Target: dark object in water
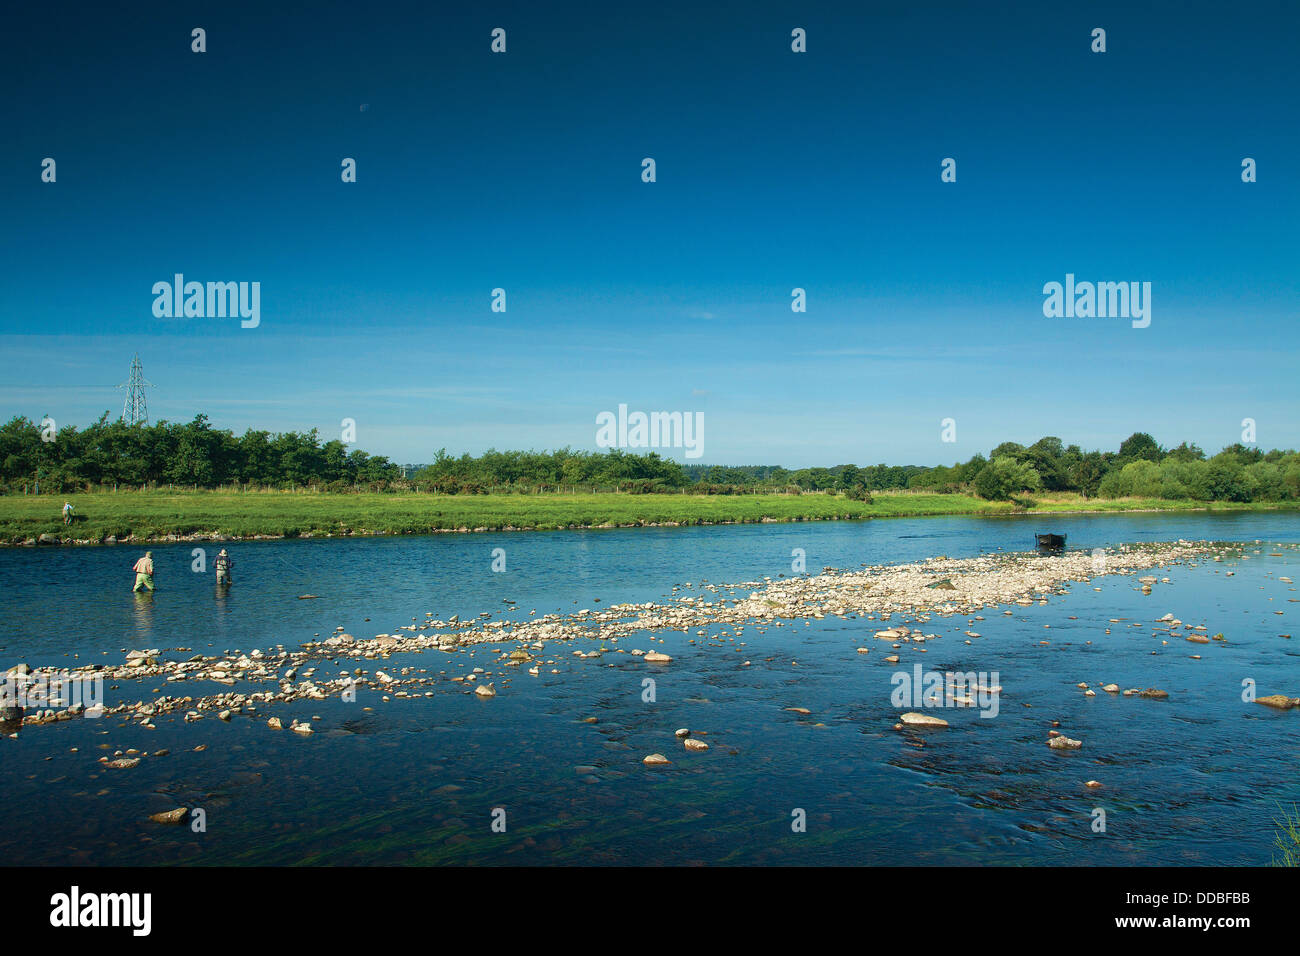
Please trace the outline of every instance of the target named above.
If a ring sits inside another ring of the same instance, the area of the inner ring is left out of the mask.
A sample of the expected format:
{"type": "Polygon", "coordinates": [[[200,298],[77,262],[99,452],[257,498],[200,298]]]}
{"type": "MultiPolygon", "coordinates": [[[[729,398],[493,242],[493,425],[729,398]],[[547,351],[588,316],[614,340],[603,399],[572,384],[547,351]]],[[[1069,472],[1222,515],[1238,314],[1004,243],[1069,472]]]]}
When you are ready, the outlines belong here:
{"type": "Polygon", "coordinates": [[[6,733],[12,732],[20,727],[24,718],[24,710],[22,706],[6,704],[0,708],[0,730],[6,733]]]}
{"type": "Polygon", "coordinates": [[[1049,534],[1036,534],[1036,546],[1039,551],[1059,551],[1064,549],[1066,539],[1065,535],[1049,534]]]}

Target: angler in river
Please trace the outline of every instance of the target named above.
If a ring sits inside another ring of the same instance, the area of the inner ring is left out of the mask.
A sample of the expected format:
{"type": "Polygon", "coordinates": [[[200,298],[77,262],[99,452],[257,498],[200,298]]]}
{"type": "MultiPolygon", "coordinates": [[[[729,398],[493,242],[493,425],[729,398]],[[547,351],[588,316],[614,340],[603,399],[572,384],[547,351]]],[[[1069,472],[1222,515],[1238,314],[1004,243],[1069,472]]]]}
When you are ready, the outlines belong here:
{"type": "Polygon", "coordinates": [[[216,577],[216,581],[219,586],[229,586],[232,582],[230,573],[233,566],[233,561],[229,556],[227,550],[222,548],[215,559],[216,577]]]}
{"type": "Polygon", "coordinates": [[[137,561],[133,567],[136,577],[133,592],[145,591],[153,592],[154,588],[153,576],[154,570],[151,551],[147,551],[143,557],[137,561]]]}

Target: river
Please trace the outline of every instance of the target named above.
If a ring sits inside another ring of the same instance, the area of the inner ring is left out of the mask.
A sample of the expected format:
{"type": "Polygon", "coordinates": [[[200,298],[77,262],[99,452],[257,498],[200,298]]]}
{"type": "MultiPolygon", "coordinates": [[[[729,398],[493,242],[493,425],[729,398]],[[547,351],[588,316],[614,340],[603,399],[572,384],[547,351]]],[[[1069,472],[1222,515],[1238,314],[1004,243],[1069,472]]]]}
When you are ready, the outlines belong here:
{"type": "MultiPolygon", "coordinates": [[[[561,645],[548,648],[560,673],[513,673],[488,700],[446,681],[428,697],[293,702],[281,716],[313,721],[311,737],[269,729],[270,705],[227,722],[161,717],[153,730],[112,717],[33,727],[0,741],[5,793],[0,805],[0,850],[9,864],[833,864],[1250,865],[1270,862],[1279,808],[1300,802],[1300,713],[1242,702],[1243,679],[1254,680],[1260,694],[1300,695],[1300,639],[1290,640],[1297,592],[1289,582],[1300,552],[1272,544],[1300,542],[1300,515],[1286,512],[920,519],[231,543],[235,585],[224,595],[213,586],[214,545],[206,545],[204,574],[192,571],[194,544],[152,545],[159,591],[148,599],[131,595],[131,567],[142,547],[0,548],[0,667],[120,662],[127,650],[157,648],[172,656],[297,645],[343,629],[364,638],[435,616],[522,616],[672,598],[672,588],[789,575],[799,548],[809,571],[1027,549],[1036,530],[1066,533],[1069,549],[1182,539],[1248,542],[1242,558],[1157,570],[1172,580],[1144,596],[1132,576],[1106,576],[1040,605],[983,611],[977,650],[963,642],[969,618],[932,619],[928,666],[998,673],[1003,690],[997,718],[957,712],[943,731],[896,731],[889,668],[856,652],[880,624],[833,618],[745,633],[744,653],[680,631],[661,634],[674,662],[657,671],[655,701],[643,700],[645,664],[630,656],[579,659],[561,645]],[[1148,624],[1167,612],[1228,638],[1206,646],[1154,639],[1148,624]],[[1077,682],[1167,689],[1167,702],[1079,691],[1077,682]],[[203,809],[204,828],[158,825],[147,816],[178,806],[203,809]],[[105,770],[98,757],[134,748],[154,754],[129,770],[105,770]],[[1044,746],[1052,720],[1085,747],[1061,753],[1044,746]],[[703,732],[709,751],[687,754],[672,733],[683,727],[703,732]],[[652,751],[671,757],[666,768],[641,765],[652,751]]],[[[394,655],[384,669],[493,667],[489,650],[394,655]]],[[[108,704],[182,691],[153,682],[105,689],[108,704]]]]}

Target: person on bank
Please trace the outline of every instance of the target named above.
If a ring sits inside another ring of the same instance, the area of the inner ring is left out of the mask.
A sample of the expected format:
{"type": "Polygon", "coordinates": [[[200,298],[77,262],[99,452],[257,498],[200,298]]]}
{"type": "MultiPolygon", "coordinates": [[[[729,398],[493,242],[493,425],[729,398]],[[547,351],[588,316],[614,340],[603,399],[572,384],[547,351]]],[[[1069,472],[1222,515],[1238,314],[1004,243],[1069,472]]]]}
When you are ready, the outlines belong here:
{"type": "Polygon", "coordinates": [[[137,561],[133,567],[136,577],[133,591],[138,592],[145,591],[154,592],[154,569],[151,551],[147,551],[144,556],[137,561]]]}
{"type": "Polygon", "coordinates": [[[70,502],[65,502],[62,509],[63,521],[64,525],[70,525],[72,522],[74,509],[70,502]]]}
{"type": "Polygon", "coordinates": [[[217,585],[224,585],[228,586],[232,583],[231,578],[231,570],[233,567],[233,561],[229,556],[227,550],[222,548],[215,559],[216,577],[217,585]]]}

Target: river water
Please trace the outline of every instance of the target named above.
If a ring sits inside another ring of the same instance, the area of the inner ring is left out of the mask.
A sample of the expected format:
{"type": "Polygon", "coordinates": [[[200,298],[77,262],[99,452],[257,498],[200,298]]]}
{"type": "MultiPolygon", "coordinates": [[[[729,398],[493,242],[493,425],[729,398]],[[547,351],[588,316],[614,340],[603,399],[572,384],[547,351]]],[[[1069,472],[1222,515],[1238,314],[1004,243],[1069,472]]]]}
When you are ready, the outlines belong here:
{"type": "MultiPolygon", "coordinates": [[[[258,716],[184,723],[180,713],[158,718],[154,731],[113,717],[33,727],[0,741],[0,850],[9,864],[782,864],[1256,865],[1271,861],[1279,807],[1300,803],[1300,714],[1242,702],[1243,679],[1265,694],[1300,696],[1300,637],[1290,640],[1298,593],[1288,582],[1300,552],[1271,545],[1300,542],[1300,514],[1238,513],[987,518],[945,517],[848,522],[230,543],[235,584],[224,597],[213,585],[211,544],[205,574],[192,571],[194,544],[152,545],[159,591],[149,599],[130,594],[137,547],[0,549],[0,667],[119,662],[127,649],[160,648],[170,657],[301,644],[338,628],[365,638],[434,616],[521,616],[670,598],[704,582],[733,583],[790,574],[793,550],[803,550],[808,571],[1027,549],[1036,530],[1066,533],[1070,549],[1183,539],[1248,542],[1240,558],[1149,572],[1172,580],[1145,597],[1132,576],[1104,577],[1039,606],[984,610],[976,647],[964,644],[969,618],[932,619],[926,664],[936,670],[996,672],[1003,689],[997,718],[946,709],[947,730],[896,732],[890,667],[855,648],[870,644],[877,622],[831,618],[743,633],[744,649],[678,631],[661,634],[674,663],[655,669],[655,701],[642,699],[647,665],[629,654],[580,659],[555,641],[546,648],[561,673],[530,677],[519,667],[485,700],[446,680],[428,697],[388,700],[364,688],[355,703],[332,700],[259,706],[258,716]],[[1166,612],[1225,635],[1227,642],[1162,644],[1148,625],[1166,612]],[[1081,693],[1078,682],[1167,689],[1169,701],[1081,693]],[[203,809],[206,828],[159,826],[146,818],[177,806],[203,809]],[[98,757],[129,749],[171,751],[126,770],[104,769],[98,757]],[[687,754],[672,733],[682,726],[706,733],[709,751],[687,754]],[[313,721],[308,738],[265,726],[270,714],[313,721]],[[1044,746],[1053,719],[1084,749],[1060,753],[1044,746]],[[674,761],[658,769],[640,763],[652,751],[674,761]]],[[[397,655],[378,666],[462,673],[476,665],[499,672],[487,647],[470,652],[397,655]]],[[[218,692],[153,680],[105,689],[108,705],[169,694],[218,692]]]]}

